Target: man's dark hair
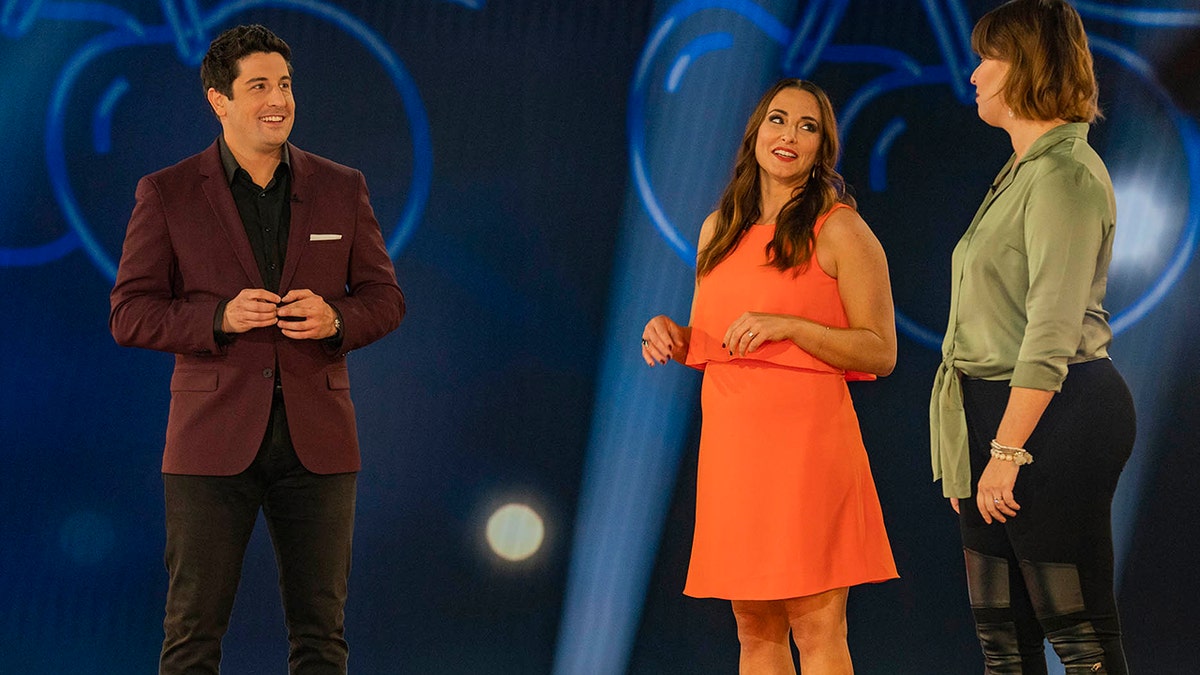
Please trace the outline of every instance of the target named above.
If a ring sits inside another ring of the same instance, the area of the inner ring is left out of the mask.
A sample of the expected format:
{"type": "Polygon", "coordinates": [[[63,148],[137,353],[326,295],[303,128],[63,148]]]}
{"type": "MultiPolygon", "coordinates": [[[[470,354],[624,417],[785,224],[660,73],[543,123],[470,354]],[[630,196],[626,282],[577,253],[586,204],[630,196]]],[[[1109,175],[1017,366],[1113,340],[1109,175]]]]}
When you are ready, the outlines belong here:
{"type": "Polygon", "coordinates": [[[203,88],[206,93],[211,87],[229,98],[233,98],[232,84],[239,74],[238,62],[247,55],[258,53],[279,53],[287,63],[290,74],[292,70],[290,59],[291,51],[287,43],[262,25],[254,24],[234,27],[223,32],[212,41],[202,62],[200,72],[203,88]]]}

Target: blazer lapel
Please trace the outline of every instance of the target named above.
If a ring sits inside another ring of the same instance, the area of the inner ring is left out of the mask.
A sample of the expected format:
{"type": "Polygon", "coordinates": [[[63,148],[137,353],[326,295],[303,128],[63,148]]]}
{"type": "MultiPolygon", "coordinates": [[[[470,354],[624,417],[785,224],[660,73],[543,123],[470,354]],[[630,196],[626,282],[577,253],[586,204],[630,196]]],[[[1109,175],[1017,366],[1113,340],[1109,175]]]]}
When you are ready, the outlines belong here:
{"type": "Polygon", "coordinates": [[[288,143],[290,167],[292,172],[292,190],[290,210],[289,234],[280,284],[280,295],[284,294],[291,289],[291,282],[307,247],[312,224],[312,215],[315,203],[315,195],[311,187],[313,183],[312,176],[313,164],[308,161],[307,154],[288,143]]]}
{"type": "Polygon", "coordinates": [[[235,203],[221,162],[218,146],[215,142],[205,153],[201,172],[206,178],[203,184],[203,189],[219,226],[245,273],[255,287],[262,288],[263,282],[253,252],[235,203]]]}

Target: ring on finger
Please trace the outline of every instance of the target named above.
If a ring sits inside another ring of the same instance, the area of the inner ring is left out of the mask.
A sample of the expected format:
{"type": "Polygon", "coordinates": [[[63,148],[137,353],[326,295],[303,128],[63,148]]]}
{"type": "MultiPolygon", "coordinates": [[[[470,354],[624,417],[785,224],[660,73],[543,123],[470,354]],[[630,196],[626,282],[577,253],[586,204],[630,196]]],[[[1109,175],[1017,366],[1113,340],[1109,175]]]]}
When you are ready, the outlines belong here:
{"type": "Polygon", "coordinates": [[[755,333],[752,331],[750,331],[747,333],[748,337],[753,338],[755,337],[755,333]]]}

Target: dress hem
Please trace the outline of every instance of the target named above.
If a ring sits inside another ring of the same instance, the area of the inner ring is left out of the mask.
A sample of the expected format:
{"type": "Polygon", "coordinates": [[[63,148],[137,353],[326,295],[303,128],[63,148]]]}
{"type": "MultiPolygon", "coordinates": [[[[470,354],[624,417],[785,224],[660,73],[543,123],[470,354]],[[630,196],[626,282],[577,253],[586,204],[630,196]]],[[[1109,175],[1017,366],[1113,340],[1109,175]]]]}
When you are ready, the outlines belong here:
{"type": "Polygon", "coordinates": [[[874,577],[842,584],[837,583],[818,587],[813,590],[805,589],[801,592],[793,594],[763,593],[743,594],[736,595],[716,592],[702,593],[690,592],[686,589],[681,594],[696,599],[749,600],[760,601],[784,600],[815,595],[840,588],[847,588],[861,585],[882,583],[900,578],[897,572],[888,576],[874,577]]]}

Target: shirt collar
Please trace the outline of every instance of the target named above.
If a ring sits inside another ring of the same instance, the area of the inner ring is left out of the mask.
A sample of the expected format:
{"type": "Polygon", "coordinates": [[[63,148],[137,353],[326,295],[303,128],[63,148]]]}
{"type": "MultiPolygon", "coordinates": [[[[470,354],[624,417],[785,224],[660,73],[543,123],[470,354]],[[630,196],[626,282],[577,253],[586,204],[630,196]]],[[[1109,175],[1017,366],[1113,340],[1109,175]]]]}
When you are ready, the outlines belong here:
{"type": "MultiPolygon", "coordinates": [[[[237,171],[241,168],[222,135],[217,138],[222,166],[228,182],[232,185],[236,176],[237,171]]],[[[280,166],[284,166],[290,174],[290,157],[288,145],[286,142],[282,147],[280,166]]]]}
{"type": "Polygon", "coordinates": [[[1021,163],[1036,158],[1045,153],[1051,148],[1064,140],[1079,139],[1086,141],[1089,125],[1083,122],[1067,123],[1055,127],[1047,131],[1032,144],[1021,159],[1021,163]]]}

